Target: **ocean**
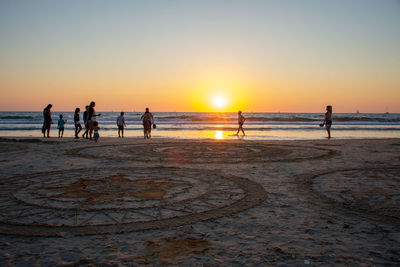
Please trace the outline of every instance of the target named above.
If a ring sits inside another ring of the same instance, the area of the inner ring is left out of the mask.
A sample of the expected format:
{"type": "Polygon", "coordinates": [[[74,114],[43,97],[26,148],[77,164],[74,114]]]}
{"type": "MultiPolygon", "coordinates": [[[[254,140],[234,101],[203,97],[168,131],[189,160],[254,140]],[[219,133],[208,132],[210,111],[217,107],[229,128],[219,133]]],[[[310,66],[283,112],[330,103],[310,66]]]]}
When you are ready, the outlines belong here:
{"type": "MultiPolygon", "coordinates": [[[[161,138],[220,139],[238,139],[235,135],[237,128],[237,113],[209,113],[187,112],[153,112],[157,128],[152,131],[153,138],[161,138]]],[[[242,113],[246,118],[244,129],[246,133],[245,139],[252,140],[290,140],[321,139],[326,137],[325,128],[318,127],[324,117],[324,113],[242,113]]],[[[361,113],[333,113],[332,138],[348,139],[355,138],[400,138],[400,114],[378,113],[371,114],[361,113]]],[[[14,137],[18,136],[31,137],[40,137],[43,120],[42,112],[0,112],[0,136],[14,137]]],[[[118,137],[116,122],[119,112],[106,112],[96,111],[103,115],[97,118],[100,128],[100,136],[107,137],[118,137]]],[[[132,112],[125,112],[125,118],[127,125],[125,132],[125,137],[143,137],[143,129],[140,119],[142,113],[132,112]]],[[[66,121],[64,137],[74,137],[73,112],[53,112],[52,116],[54,123],[51,128],[51,137],[58,137],[57,122],[60,114],[63,114],[66,121]]],[[[80,115],[82,123],[83,111],[80,115]]]]}

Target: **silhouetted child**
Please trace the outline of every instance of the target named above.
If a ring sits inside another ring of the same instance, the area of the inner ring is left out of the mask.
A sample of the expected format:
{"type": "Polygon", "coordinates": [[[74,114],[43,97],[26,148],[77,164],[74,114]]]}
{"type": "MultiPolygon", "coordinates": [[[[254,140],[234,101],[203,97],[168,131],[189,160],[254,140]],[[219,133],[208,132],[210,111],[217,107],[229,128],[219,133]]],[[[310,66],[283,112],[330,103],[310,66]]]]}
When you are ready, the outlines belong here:
{"type": "Polygon", "coordinates": [[[240,129],[245,137],[245,133],[243,127],[244,121],[246,120],[242,114],[242,112],[240,111],[238,111],[238,122],[239,126],[236,134],[236,136],[237,134],[238,136],[240,129]]]}
{"type": "Polygon", "coordinates": [[[324,120],[322,124],[320,124],[320,127],[323,127],[325,125],[328,135],[328,139],[332,138],[331,137],[330,129],[332,124],[332,106],[328,105],[326,108],[327,113],[326,111],[325,115],[324,120]]]}
{"type": "Polygon", "coordinates": [[[67,121],[68,120],[64,120],[63,118],[63,115],[61,114],[59,115],[58,126],[59,131],[58,133],[59,137],[63,137],[64,131],[64,126],[67,121]]]}
{"type": "Polygon", "coordinates": [[[118,137],[121,137],[121,134],[123,139],[124,135],[124,128],[126,125],[124,117],[124,112],[121,112],[119,117],[118,117],[116,122],[118,127],[118,137]]]}
{"type": "Polygon", "coordinates": [[[95,121],[93,123],[93,132],[94,130],[93,135],[94,140],[96,143],[99,138],[99,132],[98,132],[100,128],[98,125],[98,123],[99,122],[95,121]]]}
{"type": "Polygon", "coordinates": [[[79,111],[80,113],[80,108],[76,108],[74,115],[75,134],[75,139],[78,139],[79,138],[78,135],[82,129],[82,127],[80,123],[80,116],[79,111]]]}

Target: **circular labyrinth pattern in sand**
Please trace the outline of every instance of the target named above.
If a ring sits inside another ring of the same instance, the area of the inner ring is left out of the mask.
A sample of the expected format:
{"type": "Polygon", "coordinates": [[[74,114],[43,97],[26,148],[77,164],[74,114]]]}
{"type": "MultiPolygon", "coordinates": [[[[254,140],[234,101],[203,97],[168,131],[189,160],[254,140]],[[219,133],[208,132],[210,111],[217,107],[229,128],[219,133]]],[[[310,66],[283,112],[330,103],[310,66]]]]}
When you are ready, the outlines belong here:
{"type": "Polygon", "coordinates": [[[226,143],[208,142],[188,143],[182,142],[180,143],[175,143],[128,145],[115,145],[93,146],[73,149],[68,151],[67,154],[77,156],[96,158],[102,158],[114,160],[125,160],[170,163],[174,164],[191,163],[246,163],[284,161],[288,162],[315,159],[333,156],[337,151],[323,148],[308,146],[284,145],[265,144],[265,145],[247,143],[230,143],[228,146],[226,143]]]}
{"type": "Polygon", "coordinates": [[[245,210],[258,204],[265,200],[266,193],[262,186],[245,178],[235,177],[227,177],[202,170],[190,170],[174,168],[126,168],[120,169],[108,168],[106,169],[85,169],[40,173],[24,176],[5,179],[0,183],[0,233],[5,234],[40,236],[55,236],[117,233],[150,229],[167,228],[225,216],[245,210]]]}
{"type": "Polygon", "coordinates": [[[371,215],[377,217],[384,217],[393,219],[400,223],[400,168],[392,167],[386,168],[375,168],[355,169],[336,171],[323,174],[313,177],[312,190],[328,202],[332,203],[353,211],[359,211],[366,215],[371,215]]]}

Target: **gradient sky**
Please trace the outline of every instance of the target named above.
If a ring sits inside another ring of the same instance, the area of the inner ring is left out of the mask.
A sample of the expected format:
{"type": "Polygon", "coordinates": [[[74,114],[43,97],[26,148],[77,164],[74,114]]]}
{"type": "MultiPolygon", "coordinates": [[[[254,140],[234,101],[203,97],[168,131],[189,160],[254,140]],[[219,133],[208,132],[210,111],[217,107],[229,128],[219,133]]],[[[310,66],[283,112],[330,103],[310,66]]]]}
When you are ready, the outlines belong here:
{"type": "Polygon", "coordinates": [[[96,101],[98,110],[142,111],[147,105],[154,111],[234,111],[242,108],[245,112],[323,112],[326,105],[333,105],[336,112],[400,112],[400,1],[383,0],[287,1],[232,1],[188,1],[40,1],[0,0],[0,110],[42,110],[48,103],[52,103],[56,111],[73,111],[75,107],[83,107],[92,100],[96,101]],[[211,104],[213,95],[224,95],[227,99],[226,107],[219,109],[211,104]]]}

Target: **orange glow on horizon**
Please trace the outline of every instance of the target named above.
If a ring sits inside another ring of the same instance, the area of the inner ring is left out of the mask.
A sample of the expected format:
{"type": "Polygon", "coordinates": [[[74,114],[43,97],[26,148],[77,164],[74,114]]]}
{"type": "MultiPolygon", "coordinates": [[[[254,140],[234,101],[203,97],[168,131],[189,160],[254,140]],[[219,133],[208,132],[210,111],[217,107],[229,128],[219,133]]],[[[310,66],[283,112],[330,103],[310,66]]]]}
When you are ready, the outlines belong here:
{"type": "MultiPolygon", "coordinates": [[[[279,79],[265,79],[256,81],[256,77],[247,78],[245,70],[241,75],[239,70],[235,72],[210,70],[202,75],[197,72],[188,72],[186,76],[173,77],[167,82],[121,79],[111,79],[106,82],[94,79],[71,81],[61,80],[57,82],[46,82],[41,83],[28,79],[12,82],[1,81],[0,85],[7,89],[3,93],[0,102],[0,110],[5,111],[41,111],[48,104],[53,104],[53,111],[73,111],[77,107],[83,108],[91,101],[96,101],[96,111],[109,111],[144,112],[145,107],[149,107],[152,112],[236,112],[241,109],[244,113],[255,112],[324,112],[326,104],[333,105],[335,112],[355,112],[359,109],[361,113],[376,112],[387,112],[394,113],[399,112],[397,108],[397,100],[400,94],[398,90],[387,91],[377,94],[366,95],[363,90],[355,90],[349,91],[345,84],[334,82],[323,84],[311,80],[298,83],[295,78],[291,80],[279,79]],[[329,95],[325,92],[335,92],[329,95]]],[[[373,91],[372,86],[368,91],[373,91]]]]}

